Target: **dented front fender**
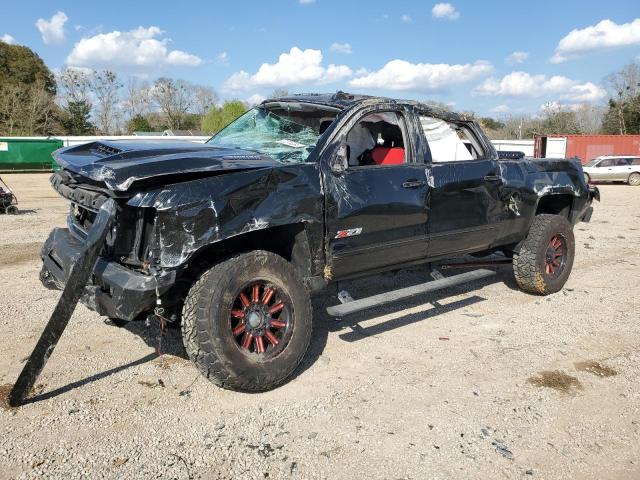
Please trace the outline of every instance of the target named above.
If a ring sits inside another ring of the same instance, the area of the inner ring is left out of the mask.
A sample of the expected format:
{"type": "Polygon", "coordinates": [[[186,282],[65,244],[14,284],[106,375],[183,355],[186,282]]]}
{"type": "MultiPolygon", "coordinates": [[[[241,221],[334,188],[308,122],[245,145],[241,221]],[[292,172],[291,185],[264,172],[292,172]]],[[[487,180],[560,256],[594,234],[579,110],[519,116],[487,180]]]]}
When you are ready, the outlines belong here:
{"type": "Polygon", "coordinates": [[[137,208],[152,208],[155,212],[154,230],[150,243],[150,257],[155,260],[157,268],[175,268],[185,263],[198,250],[208,245],[249,232],[296,223],[306,223],[311,250],[319,258],[314,258],[314,265],[322,265],[323,211],[322,191],[318,167],[315,163],[245,171],[183,182],[144,192],[140,192],[128,201],[129,206],[137,208]]]}

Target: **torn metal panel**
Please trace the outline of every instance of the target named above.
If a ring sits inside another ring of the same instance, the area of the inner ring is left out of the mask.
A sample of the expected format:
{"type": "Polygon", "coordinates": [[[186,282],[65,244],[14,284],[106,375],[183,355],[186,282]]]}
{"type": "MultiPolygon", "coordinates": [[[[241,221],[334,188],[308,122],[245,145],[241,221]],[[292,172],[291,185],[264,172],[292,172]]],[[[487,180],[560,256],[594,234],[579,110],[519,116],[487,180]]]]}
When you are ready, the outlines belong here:
{"type": "MultiPolygon", "coordinates": [[[[272,169],[231,173],[221,177],[213,177],[195,180],[137,194],[129,200],[128,205],[137,208],[153,208],[156,212],[155,228],[159,250],[158,255],[160,268],[172,268],[181,265],[196,251],[217,241],[246,233],[271,227],[303,223],[307,225],[312,252],[322,252],[322,195],[318,167],[312,164],[305,164],[298,166],[282,166],[272,169]]],[[[313,263],[320,266],[322,260],[318,258],[313,263]]]]}
{"type": "Polygon", "coordinates": [[[9,403],[13,406],[18,406],[22,404],[30,392],[56,346],[69,321],[82,294],[84,288],[93,272],[95,262],[100,252],[104,247],[104,242],[116,214],[116,205],[113,200],[109,200],[101,206],[93,226],[90,231],[86,242],[80,251],[71,269],[61,296],[43,332],[32,353],[29,357],[9,396],[9,403]]]}

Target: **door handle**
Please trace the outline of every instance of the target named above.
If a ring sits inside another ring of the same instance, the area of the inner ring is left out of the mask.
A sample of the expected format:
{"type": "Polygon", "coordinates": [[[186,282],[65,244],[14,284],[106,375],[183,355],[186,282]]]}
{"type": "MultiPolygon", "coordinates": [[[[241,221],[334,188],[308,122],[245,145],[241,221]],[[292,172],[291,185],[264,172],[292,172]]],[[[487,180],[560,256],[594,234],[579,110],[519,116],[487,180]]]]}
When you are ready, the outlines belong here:
{"type": "Polygon", "coordinates": [[[417,188],[425,185],[428,183],[425,181],[421,181],[416,179],[412,179],[406,181],[402,183],[402,187],[405,188],[417,188]]]}
{"type": "Polygon", "coordinates": [[[488,175],[484,176],[484,180],[487,181],[501,181],[501,177],[498,175],[490,174],[492,175],[488,175]]]}

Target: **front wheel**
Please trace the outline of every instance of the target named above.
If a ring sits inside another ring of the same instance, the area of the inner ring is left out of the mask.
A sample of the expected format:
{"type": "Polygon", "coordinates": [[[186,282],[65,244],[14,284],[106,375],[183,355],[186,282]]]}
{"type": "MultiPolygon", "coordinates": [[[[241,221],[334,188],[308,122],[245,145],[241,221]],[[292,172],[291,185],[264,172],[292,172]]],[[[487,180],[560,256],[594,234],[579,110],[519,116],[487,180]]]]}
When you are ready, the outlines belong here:
{"type": "Polygon", "coordinates": [[[312,312],[310,299],[301,279],[291,264],[278,255],[263,250],[237,255],[216,265],[204,273],[189,291],[183,307],[182,324],[183,343],[188,354],[205,376],[214,383],[228,389],[251,392],[270,390],[283,383],[294,371],[304,357],[310,342],[312,326],[312,312]]]}
{"type": "Polygon", "coordinates": [[[590,184],[591,180],[591,179],[589,175],[590,174],[584,173],[584,179],[586,184],[590,184]]]}
{"type": "Polygon", "coordinates": [[[635,172],[631,174],[630,175],[628,179],[628,184],[631,186],[639,186],[640,184],[640,173],[635,172]]]}
{"type": "Polygon", "coordinates": [[[513,263],[514,276],[520,288],[526,292],[547,295],[559,291],[567,281],[572,268],[575,251],[575,242],[573,232],[570,224],[566,218],[558,215],[541,214],[535,217],[527,236],[514,252],[513,263]]]}

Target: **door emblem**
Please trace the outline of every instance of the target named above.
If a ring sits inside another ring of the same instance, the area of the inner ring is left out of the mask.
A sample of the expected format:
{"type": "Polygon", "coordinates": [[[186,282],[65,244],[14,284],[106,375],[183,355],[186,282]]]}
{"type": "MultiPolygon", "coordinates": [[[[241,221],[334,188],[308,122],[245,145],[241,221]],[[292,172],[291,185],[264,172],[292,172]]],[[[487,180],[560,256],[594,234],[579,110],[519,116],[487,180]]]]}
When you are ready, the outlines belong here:
{"type": "Polygon", "coordinates": [[[338,231],[335,237],[333,238],[338,239],[339,239],[353,236],[361,234],[362,230],[362,226],[357,228],[342,230],[338,231]]]}

